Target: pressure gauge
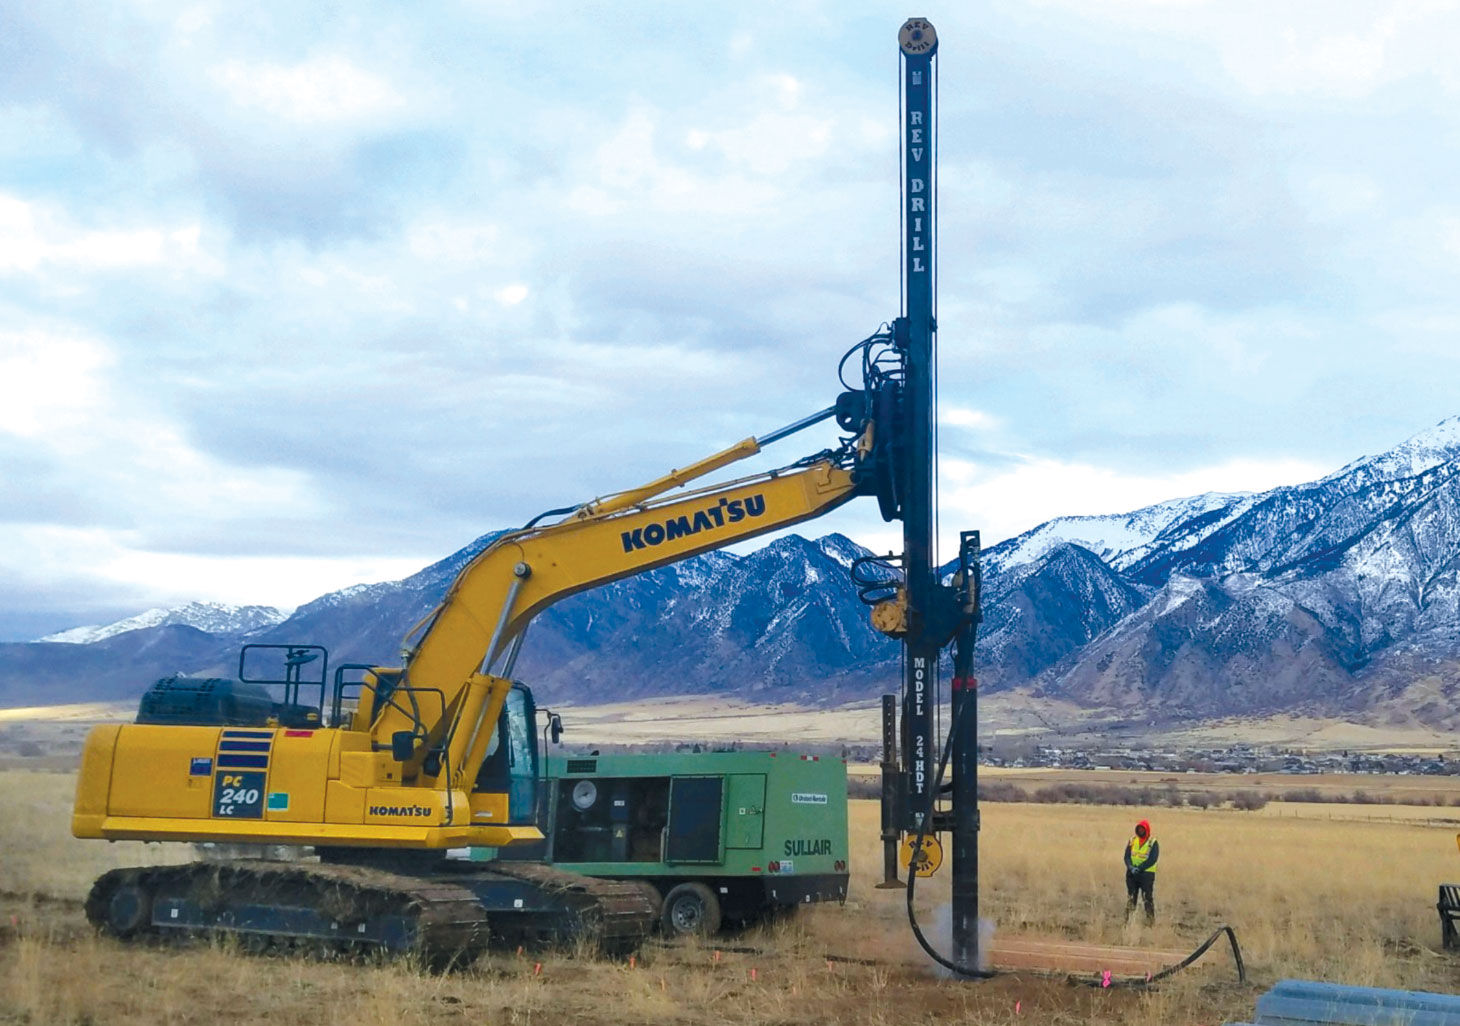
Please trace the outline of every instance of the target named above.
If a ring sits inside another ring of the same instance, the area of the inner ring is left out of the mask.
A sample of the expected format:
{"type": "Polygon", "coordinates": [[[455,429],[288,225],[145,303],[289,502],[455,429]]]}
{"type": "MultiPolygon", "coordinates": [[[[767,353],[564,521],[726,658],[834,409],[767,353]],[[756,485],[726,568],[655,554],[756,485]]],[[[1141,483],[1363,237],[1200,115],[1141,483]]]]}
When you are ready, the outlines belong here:
{"type": "Polygon", "coordinates": [[[576,782],[571,793],[571,800],[574,807],[580,811],[586,811],[594,805],[597,797],[597,787],[593,781],[584,779],[576,782]]]}

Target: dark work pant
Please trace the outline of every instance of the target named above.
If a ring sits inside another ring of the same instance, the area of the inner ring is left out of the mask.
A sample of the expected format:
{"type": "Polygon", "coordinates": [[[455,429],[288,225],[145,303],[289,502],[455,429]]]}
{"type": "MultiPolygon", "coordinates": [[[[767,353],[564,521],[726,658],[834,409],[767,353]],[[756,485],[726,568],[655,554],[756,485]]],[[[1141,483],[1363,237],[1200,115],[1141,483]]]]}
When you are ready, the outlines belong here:
{"type": "Polygon", "coordinates": [[[1154,886],[1155,876],[1153,872],[1141,872],[1133,874],[1128,873],[1126,877],[1128,900],[1126,912],[1127,918],[1135,911],[1138,895],[1143,898],[1145,915],[1148,922],[1154,921],[1155,912],[1154,899],[1154,886]]]}

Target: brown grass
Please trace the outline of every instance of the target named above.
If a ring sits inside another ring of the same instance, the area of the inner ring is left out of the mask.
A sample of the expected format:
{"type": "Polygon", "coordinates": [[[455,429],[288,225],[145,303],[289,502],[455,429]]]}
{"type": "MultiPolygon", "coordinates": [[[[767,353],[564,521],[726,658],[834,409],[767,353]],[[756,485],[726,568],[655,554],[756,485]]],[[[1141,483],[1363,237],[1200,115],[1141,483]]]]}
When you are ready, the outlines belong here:
{"type": "MultiPolygon", "coordinates": [[[[1146,771],[987,767],[980,769],[979,796],[985,802],[1075,803],[1158,808],[1230,808],[1246,811],[1266,810],[1270,815],[1355,820],[1383,819],[1426,822],[1432,825],[1460,825],[1460,776],[1359,774],[1181,773],[1146,771]],[[1347,807],[1339,809],[1314,808],[1327,805],[1347,807]],[[1276,802],[1290,807],[1272,808],[1276,802]]],[[[881,790],[878,766],[855,763],[849,767],[849,795],[874,799],[881,790]]]]}
{"type": "MultiPolygon", "coordinates": [[[[164,848],[74,841],[67,835],[71,778],[62,775],[0,772],[0,1023],[7,1024],[335,1024],[429,1024],[633,1023],[714,1026],[845,1023],[867,1026],[955,1021],[985,1024],[1214,1022],[1249,1017],[1256,994],[1280,976],[1292,975],[1357,983],[1453,990],[1460,988],[1460,964],[1439,952],[1433,903],[1436,883],[1460,878],[1453,829],[1405,823],[1283,818],[1224,810],[1143,810],[1075,805],[990,804],[983,809],[983,910],[1003,931],[1186,951],[1224,921],[1237,928],[1255,982],[1237,988],[1224,955],[1150,993],[1106,992],[1024,973],[975,984],[938,979],[916,954],[902,915],[902,893],[873,889],[880,863],[874,802],[854,802],[854,891],[845,908],[818,908],[771,931],[714,943],[647,948],[634,965],[562,955],[486,957],[466,970],[436,976],[407,964],[334,964],[240,955],[226,945],[133,949],[90,935],[78,906],[93,875],[111,865],[187,856],[164,848]],[[1148,812],[1162,843],[1158,924],[1151,930],[1124,924],[1120,853],[1133,819],[1148,812]],[[875,966],[826,961],[828,954],[875,960],[875,966]]],[[[948,893],[947,869],[918,888],[922,919],[931,925],[948,893]]]]}

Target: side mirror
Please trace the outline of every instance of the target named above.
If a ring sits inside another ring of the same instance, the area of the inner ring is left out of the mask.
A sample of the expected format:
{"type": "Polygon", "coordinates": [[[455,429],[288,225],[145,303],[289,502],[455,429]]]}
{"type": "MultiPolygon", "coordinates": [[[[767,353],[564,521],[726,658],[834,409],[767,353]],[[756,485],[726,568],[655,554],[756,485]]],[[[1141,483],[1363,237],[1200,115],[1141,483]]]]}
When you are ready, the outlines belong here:
{"type": "Polygon", "coordinates": [[[415,743],[416,735],[412,730],[404,730],[393,733],[391,739],[391,751],[392,757],[396,762],[407,763],[413,759],[416,749],[415,743]]]}
{"type": "MultiPolygon", "coordinates": [[[[553,713],[550,718],[549,727],[549,733],[553,744],[560,744],[561,738],[564,728],[560,714],[553,713]]],[[[1457,843],[1460,843],[1460,835],[1457,835],[1457,843]]]]}

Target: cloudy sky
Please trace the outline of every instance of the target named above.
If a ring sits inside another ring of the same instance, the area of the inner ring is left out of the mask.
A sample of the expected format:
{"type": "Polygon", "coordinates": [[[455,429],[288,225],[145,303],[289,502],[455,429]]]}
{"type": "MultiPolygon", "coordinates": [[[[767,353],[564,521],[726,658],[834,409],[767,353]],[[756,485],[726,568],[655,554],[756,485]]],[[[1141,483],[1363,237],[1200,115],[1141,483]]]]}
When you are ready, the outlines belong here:
{"type": "MultiPolygon", "coordinates": [[[[1460,234],[1457,3],[1086,0],[906,7],[792,0],[727,4],[506,2],[259,4],[0,0],[0,638],[13,640],[192,599],[293,605],[336,587],[403,576],[488,530],[639,481],[830,403],[839,354],[897,311],[897,28],[907,14],[929,15],[940,30],[942,521],[998,540],[1056,514],[1113,512],[1196,491],[1258,489],[1310,479],[1460,411],[1460,234]]],[[[856,504],[815,525],[884,548],[895,536],[856,504]]],[[[781,464],[830,441],[830,434],[782,442],[763,465],[781,464]]]]}

